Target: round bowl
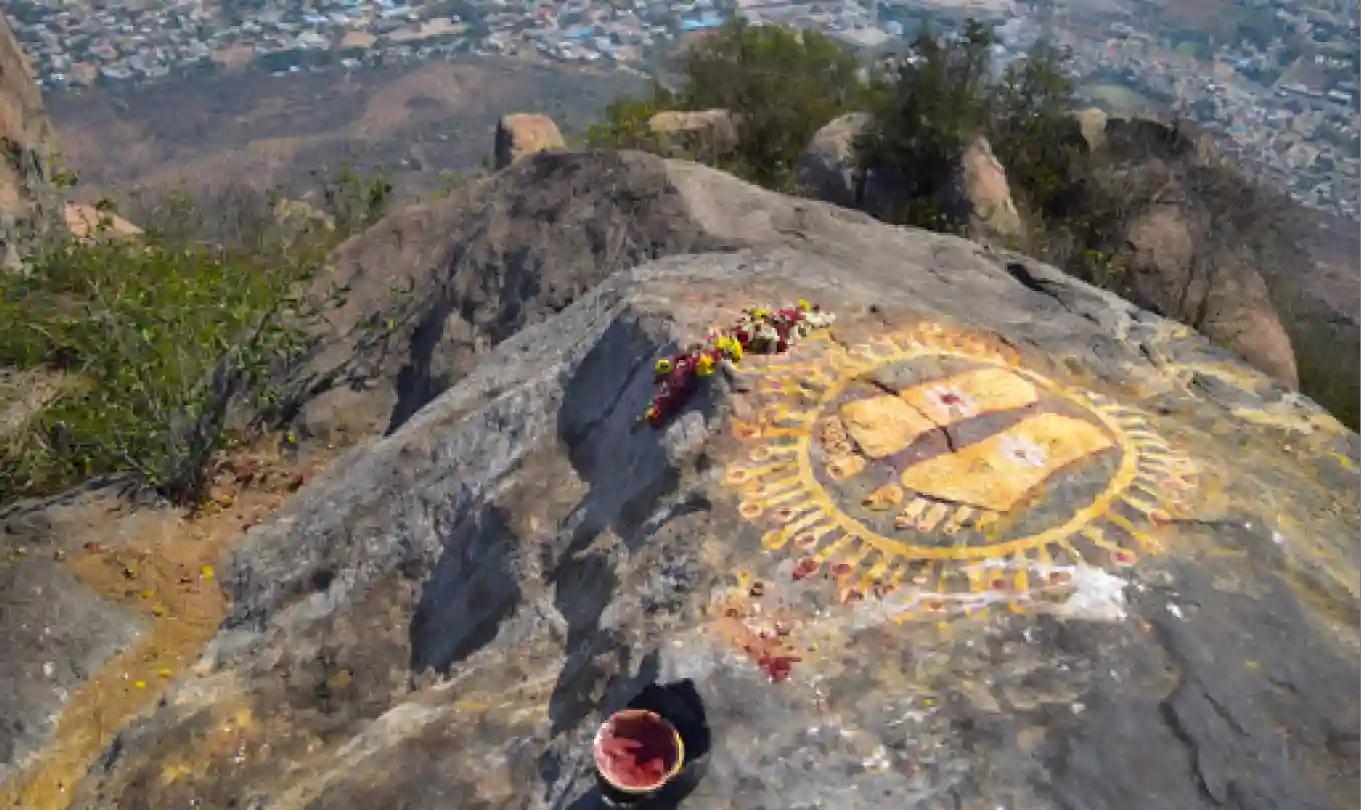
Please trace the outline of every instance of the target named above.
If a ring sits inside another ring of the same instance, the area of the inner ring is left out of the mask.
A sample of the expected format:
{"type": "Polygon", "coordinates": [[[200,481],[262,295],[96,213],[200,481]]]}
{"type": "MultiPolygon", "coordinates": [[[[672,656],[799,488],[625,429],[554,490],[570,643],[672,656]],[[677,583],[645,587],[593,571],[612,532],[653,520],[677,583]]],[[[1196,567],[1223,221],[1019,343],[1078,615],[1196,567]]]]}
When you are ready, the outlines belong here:
{"type": "Polygon", "coordinates": [[[679,773],[684,764],[684,746],[679,733],[671,723],[657,713],[640,709],[626,709],[611,715],[598,729],[594,742],[594,756],[597,772],[608,785],[624,794],[641,795],[658,790],[679,773]]]}

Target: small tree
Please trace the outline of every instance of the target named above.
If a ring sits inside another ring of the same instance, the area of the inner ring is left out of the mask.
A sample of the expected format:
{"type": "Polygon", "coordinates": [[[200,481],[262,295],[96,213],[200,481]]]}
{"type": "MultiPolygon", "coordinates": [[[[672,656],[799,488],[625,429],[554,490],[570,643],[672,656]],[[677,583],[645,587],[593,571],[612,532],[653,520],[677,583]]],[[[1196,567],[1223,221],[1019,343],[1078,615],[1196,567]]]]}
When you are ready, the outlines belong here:
{"type": "Polygon", "coordinates": [[[834,117],[858,106],[865,98],[866,86],[860,79],[860,63],[853,50],[816,31],[797,32],[780,26],[755,25],[737,17],[683,55],[680,68],[684,78],[678,101],[684,109],[726,108],[738,116],[739,140],[735,165],[729,166],[738,174],[767,187],[785,189],[792,187],[794,163],[815,132],[834,117]]]}
{"type": "Polygon", "coordinates": [[[1033,211],[1048,214],[1068,214],[1080,201],[1074,187],[1085,170],[1086,149],[1071,139],[1076,132],[1072,117],[1074,83],[1065,71],[1066,55],[1047,42],[1040,42],[1023,58],[1009,66],[991,94],[991,119],[988,134],[995,153],[1006,168],[1012,187],[1022,189],[1033,211]]]}
{"type": "Polygon", "coordinates": [[[970,19],[961,33],[941,39],[929,27],[921,32],[899,63],[896,78],[876,93],[873,108],[876,126],[859,144],[862,166],[887,176],[906,206],[898,220],[936,227],[942,223],[923,221],[935,217],[921,212],[936,210],[931,202],[949,179],[956,158],[971,139],[988,126],[991,89],[991,47],[995,39],[987,28],[970,19]]]}

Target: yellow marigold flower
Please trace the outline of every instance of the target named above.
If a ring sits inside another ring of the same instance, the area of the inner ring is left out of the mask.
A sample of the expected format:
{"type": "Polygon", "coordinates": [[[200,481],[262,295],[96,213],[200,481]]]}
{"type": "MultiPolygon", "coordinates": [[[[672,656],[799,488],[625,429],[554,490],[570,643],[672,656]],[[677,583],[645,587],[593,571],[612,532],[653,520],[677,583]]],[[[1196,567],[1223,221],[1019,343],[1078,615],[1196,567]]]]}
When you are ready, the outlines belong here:
{"type": "Polygon", "coordinates": [[[701,356],[696,363],[696,372],[698,376],[703,377],[711,376],[714,372],[714,361],[711,355],[706,354],[701,356]]]}
{"type": "Polygon", "coordinates": [[[657,361],[655,367],[655,373],[658,375],[665,375],[670,373],[673,369],[673,364],[668,358],[662,358],[657,361]]]}
{"type": "Polygon", "coordinates": [[[811,311],[812,307],[811,303],[806,299],[800,298],[797,302],[797,306],[799,310],[806,312],[811,311]]]}

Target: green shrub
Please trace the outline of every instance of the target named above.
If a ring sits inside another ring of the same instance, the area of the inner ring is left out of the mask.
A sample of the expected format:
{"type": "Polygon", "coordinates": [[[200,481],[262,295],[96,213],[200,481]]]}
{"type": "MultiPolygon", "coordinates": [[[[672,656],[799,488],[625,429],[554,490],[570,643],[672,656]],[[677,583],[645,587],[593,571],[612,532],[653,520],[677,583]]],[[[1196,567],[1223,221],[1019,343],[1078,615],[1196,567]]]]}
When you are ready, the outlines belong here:
{"type": "Polygon", "coordinates": [[[356,233],[366,228],[378,219],[387,210],[393,190],[392,185],[384,175],[365,175],[355,170],[347,161],[335,176],[324,170],[313,172],[313,177],[319,188],[322,210],[333,218],[337,229],[344,234],[356,233]]]}
{"type": "Polygon", "coordinates": [[[664,86],[654,82],[648,95],[640,98],[624,97],[617,99],[606,107],[604,121],[591,125],[587,132],[587,142],[593,148],[616,149],[637,149],[658,153],[665,151],[665,144],[649,126],[649,119],[658,112],[675,108],[676,99],[664,86]]]}
{"type": "Polygon", "coordinates": [[[681,60],[682,85],[678,96],[683,109],[694,110],[725,108],[737,115],[739,140],[731,168],[736,174],[766,187],[784,190],[792,188],[794,163],[817,130],[838,115],[864,105],[868,88],[860,79],[861,65],[854,51],[817,31],[796,31],[776,25],[753,25],[738,17],[684,53],[681,60]]]}
{"type": "MultiPolygon", "coordinates": [[[[941,38],[928,29],[919,34],[899,63],[896,75],[876,92],[871,110],[876,124],[858,143],[861,166],[884,174],[897,188],[897,195],[906,202],[904,219],[923,226],[922,215],[907,212],[929,211],[939,221],[937,197],[950,176],[957,157],[973,137],[988,128],[992,35],[985,27],[971,20],[959,35],[941,38]]],[[[937,221],[936,229],[950,228],[954,224],[937,221]]]]}
{"type": "Polygon", "coordinates": [[[392,190],[385,180],[362,177],[348,168],[323,182],[321,199],[339,227],[292,232],[273,213],[278,195],[231,188],[200,199],[181,190],[140,200],[148,232],[138,240],[67,240],[47,245],[23,274],[0,276],[0,368],[57,370],[66,382],[36,413],[0,434],[0,504],[22,496],[50,494],[100,474],[130,473],[170,497],[188,500],[201,493],[203,464],[229,439],[230,427],[259,426],[273,414],[273,375],[304,348],[311,308],[301,295],[302,284],[321,267],[330,248],[340,239],[377,218],[392,190]]]}
{"type": "Polygon", "coordinates": [[[593,147],[630,148],[669,153],[672,146],[649,129],[648,120],[656,111],[726,109],[737,114],[738,143],[733,153],[719,157],[719,166],[766,187],[784,190],[793,188],[793,164],[815,132],[835,116],[864,105],[869,88],[860,78],[861,66],[853,50],[816,31],[798,32],[776,25],[753,25],[737,17],[683,53],[678,64],[679,88],[674,94],[657,84],[644,97],[620,99],[607,108],[605,120],[591,128],[588,137],[593,147]]]}
{"type": "Polygon", "coordinates": [[[172,496],[191,496],[197,488],[200,465],[222,444],[228,401],[243,390],[266,398],[261,386],[270,368],[300,347],[301,333],[282,317],[298,312],[293,287],[312,267],[274,257],[268,263],[191,248],[106,240],[66,244],[49,251],[27,275],[4,278],[0,307],[0,363],[21,368],[48,366],[62,370],[78,384],[65,388],[0,449],[0,492],[4,499],[57,491],[98,473],[131,472],[172,496]]]}

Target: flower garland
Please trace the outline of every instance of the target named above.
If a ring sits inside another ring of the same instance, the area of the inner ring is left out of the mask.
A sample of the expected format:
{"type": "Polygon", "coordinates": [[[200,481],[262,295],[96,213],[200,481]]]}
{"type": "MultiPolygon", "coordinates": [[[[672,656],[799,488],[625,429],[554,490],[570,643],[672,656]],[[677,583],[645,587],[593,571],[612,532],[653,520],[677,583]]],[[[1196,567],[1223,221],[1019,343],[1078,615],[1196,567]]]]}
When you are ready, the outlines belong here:
{"type": "Polygon", "coordinates": [[[834,317],[801,298],[795,306],[775,310],[752,308],[746,309],[740,321],[730,329],[711,332],[706,341],[672,356],[659,359],[654,368],[657,391],[641,419],[654,427],[660,426],[680,409],[694,391],[700,379],[711,377],[724,362],[738,364],[746,353],[768,354],[785,352],[796,341],[807,336],[812,330],[829,326],[834,317]]]}

